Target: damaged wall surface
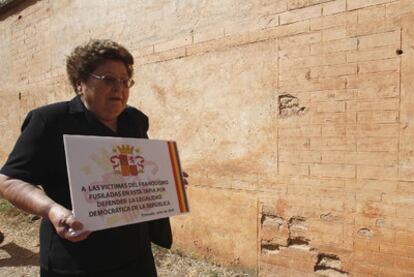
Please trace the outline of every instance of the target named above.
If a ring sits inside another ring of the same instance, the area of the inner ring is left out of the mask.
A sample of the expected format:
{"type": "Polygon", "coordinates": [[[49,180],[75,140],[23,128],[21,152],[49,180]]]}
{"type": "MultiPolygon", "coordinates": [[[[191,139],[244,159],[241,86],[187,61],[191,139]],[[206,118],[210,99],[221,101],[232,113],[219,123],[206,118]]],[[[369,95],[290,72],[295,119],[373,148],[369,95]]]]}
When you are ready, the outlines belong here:
{"type": "Polygon", "coordinates": [[[177,140],[183,167],[191,176],[188,191],[191,214],[172,218],[176,246],[190,253],[243,269],[255,276],[414,276],[414,93],[414,2],[410,0],[241,0],[80,1],[27,0],[0,13],[0,128],[3,138],[0,148],[0,161],[4,162],[18,135],[22,119],[30,109],[48,103],[69,99],[74,95],[65,77],[65,56],[77,45],[91,38],[110,38],[118,41],[131,50],[137,62],[135,75],[136,85],[131,89],[130,104],[138,107],[150,117],[150,138],[177,140]]]}

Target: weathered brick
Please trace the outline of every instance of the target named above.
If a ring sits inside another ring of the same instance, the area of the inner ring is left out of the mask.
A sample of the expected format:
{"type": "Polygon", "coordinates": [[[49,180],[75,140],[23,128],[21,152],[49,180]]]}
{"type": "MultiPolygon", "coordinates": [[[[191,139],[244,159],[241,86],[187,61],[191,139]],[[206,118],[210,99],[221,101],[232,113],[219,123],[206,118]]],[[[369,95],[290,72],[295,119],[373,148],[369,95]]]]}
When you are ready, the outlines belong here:
{"type": "Polygon", "coordinates": [[[396,152],[398,146],[395,144],[399,142],[395,139],[390,139],[393,138],[398,137],[398,132],[399,128],[398,124],[358,124],[358,128],[357,133],[359,137],[364,138],[358,141],[358,151],[387,151],[396,152]],[[381,149],[381,143],[383,148],[381,149]],[[369,146],[371,143],[372,147],[369,146]]]}
{"type": "Polygon", "coordinates": [[[372,23],[376,23],[382,21],[384,21],[385,17],[386,7],[385,5],[375,5],[373,6],[366,7],[359,9],[358,10],[358,27],[362,27],[362,24],[371,25],[372,23]]]}
{"type": "Polygon", "coordinates": [[[402,270],[410,272],[414,271],[414,258],[403,257],[399,257],[395,259],[395,263],[394,266],[402,270]]]}
{"type": "Polygon", "coordinates": [[[401,218],[390,218],[386,223],[388,228],[392,228],[396,230],[408,231],[409,232],[414,232],[414,219],[408,218],[403,219],[405,220],[401,220],[401,218]]]}
{"type": "Polygon", "coordinates": [[[373,72],[390,71],[398,71],[400,68],[400,61],[397,57],[393,59],[388,59],[375,61],[361,62],[358,63],[358,69],[359,73],[369,73],[373,72]]]}
{"type": "Polygon", "coordinates": [[[211,40],[223,38],[224,36],[224,29],[222,28],[210,28],[208,29],[203,29],[194,31],[193,36],[193,43],[197,43],[211,40]]]}
{"type": "Polygon", "coordinates": [[[279,59],[281,68],[302,67],[318,66],[327,65],[331,65],[346,64],[346,53],[344,52],[342,53],[325,54],[302,57],[290,58],[292,57],[280,57],[279,59]]]}
{"type": "Polygon", "coordinates": [[[355,187],[362,191],[377,191],[388,193],[396,192],[398,187],[398,182],[392,181],[376,180],[362,179],[358,179],[356,183],[355,182],[355,187]]]}
{"type": "Polygon", "coordinates": [[[310,167],[310,176],[327,177],[349,178],[355,178],[355,173],[356,169],[355,166],[351,165],[345,165],[325,164],[311,164],[310,167]]]}
{"type": "MultiPolygon", "coordinates": [[[[290,269],[286,268],[286,267],[273,265],[268,263],[262,262],[260,265],[261,271],[259,272],[261,272],[259,276],[263,277],[270,276],[291,277],[313,277],[315,273],[309,272],[311,273],[307,273],[300,271],[298,271],[294,269],[290,269]]],[[[288,267],[288,264],[284,265],[288,267]]]]}
{"type": "Polygon", "coordinates": [[[279,153],[279,160],[283,162],[307,163],[320,162],[321,160],[321,155],[319,152],[315,151],[298,151],[280,150],[279,153]]]}
{"type": "Polygon", "coordinates": [[[314,18],[321,16],[322,12],[322,7],[319,5],[314,5],[316,6],[311,6],[283,13],[280,16],[280,22],[282,25],[304,20],[314,18]]]}
{"type": "Polygon", "coordinates": [[[397,217],[402,219],[405,218],[409,218],[413,219],[414,217],[413,212],[414,204],[408,204],[404,205],[399,205],[396,207],[396,211],[397,217]]]}
{"type": "MultiPolygon", "coordinates": [[[[297,262],[301,260],[301,259],[297,259],[293,260],[291,256],[285,256],[276,254],[276,255],[263,255],[261,261],[266,263],[269,264],[287,268],[295,267],[297,269],[292,272],[297,272],[297,273],[301,272],[302,275],[295,275],[298,276],[305,276],[307,275],[303,275],[305,271],[306,272],[312,273],[313,271],[312,261],[314,266],[314,264],[313,260],[309,261],[310,260],[304,260],[302,259],[302,262],[297,262]]],[[[298,252],[296,253],[300,254],[302,253],[298,252]]]]}
{"type": "Polygon", "coordinates": [[[382,33],[397,30],[399,29],[399,25],[398,20],[391,18],[386,17],[385,5],[380,5],[376,6],[370,7],[358,10],[358,23],[352,22],[348,25],[349,35],[352,36],[360,36],[372,34],[377,33],[382,33]]]}
{"type": "Polygon", "coordinates": [[[347,0],[348,10],[358,9],[374,5],[382,4],[391,2],[388,0],[347,0]]]}
{"type": "Polygon", "coordinates": [[[333,124],[340,124],[353,123],[347,121],[347,118],[345,113],[336,112],[330,113],[324,112],[326,113],[314,113],[312,116],[312,124],[328,124],[326,123],[333,124]]]}
{"type": "Polygon", "coordinates": [[[378,152],[354,152],[332,151],[322,151],[322,163],[333,163],[354,164],[377,165],[396,165],[398,160],[398,153],[378,152]]]}
{"type": "Polygon", "coordinates": [[[135,49],[134,48],[131,52],[135,55],[134,56],[140,57],[149,55],[154,54],[154,46],[152,45],[144,47],[143,47],[135,49]]]}
{"type": "Polygon", "coordinates": [[[327,101],[340,101],[347,100],[356,99],[358,90],[354,90],[350,89],[352,90],[341,90],[323,91],[311,92],[310,99],[312,102],[327,101]]]}
{"type": "Polygon", "coordinates": [[[401,182],[401,180],[398,184],[398,192],[405,193],[413,193],[414,191],[414,185],[410,182],[401,182]]]}
{"type": "Polygon", "coordinates": [[[341,238],[343,238],[343,224],[339,223],[330,222],[326,222],[315,220],[309,223],[309,230],[311,239],[313,239],[321,235],[322,234],[330,234],[335,235],[341,238]]]}
{"type": "Polygon", "coordinates": [[[301,22],[296,22],[291,24],[275,27],[264,30],[268,38],[276,38],[299,34],[308,32],[309,30],[309,22],[307,21],[299,21],[301,22]]]}
{"type": "Polygon", "coordinates": [[[376,266],[381,264],[384,267],[392,267],[394,263],[395,257],[395,256],[383,253],[369,252],[370,251],[358,252],[360,251],[356,252],[355,253],[354,259],[358,260],[363,261],[369,264],[376,265],[376,266]]]}
{"type": "Polygon", "coordinates": [[[369,122],[376,123],[397,123],[399,119],[399,112],[397,111],[360,111],[362,112],[358,112],[357,117],[358,115],[358,122],[365,123],[369,122]]]}
{"type": "Polygon", "coordinates": [[[414,246],[414,232],[402,231],[396,231],[396,243],[399,245],[403,245],[414,246]]]}
{"type": "Polygon", "coordinates": [[[308,167],[310,167],[306,164],[298,163],[291,163],[283,162],[279,162],[278,169],[279,174],[284,175],[309,175],[309,171],[308,167]]]}
{"type": "Polygon", "coordinates": [[[322,127],[322,136],[325,137],[339,137],[354,136],[356,132],[356,125],[351,124],[345,125],[328,124],[324,124],[322,127]]]}
{"type": "Polygon", "coordinates": [[[335,0],[337,1],[333,1],[323,4],[322,8],[323,10],[323,14],[324,16],[339,13],[344,12],[346,9],[346,0],[335,0]]]}
{"type": "Polygon", "coordinates": [[[358,103],[356,103],[356,110],[360,112],[363,111],[397,111],[399,108],[399,99],[395,98],[391,99],[386,99],[379,101],[358,101],[358,103]]]}
{"type": "Polygon", "coordinates": [[[386,17],[395,18],[400,18],[401,14],[402,14],[407,11],[406,7],[404,7],[401,3],[401,1],[397,1],[386,4],[386,17]]]}
{"type": "Polygon", "coordinates": [[[341,27],[337,28],[333,28],[324,30],[322,30],[322,41],[327,41],[343,39],[348,37],[347,31],[345,27],[341,27]]]}
{"type": "MultiPolygon", "coordinates": [[[[372,226],[368,228],[364,225],[359,225],[356,221],[356,225],[354,227],[354,234],[358,237],[362,239],[364,239],[368,241],[374,240],[375,241],[393,243],[395,242],[395,230],[390,228],[386,228],[389,226],[382,227],[380,228],[372,226]],[[371,235],[367,236],[364,235],[364,233],[360,233],[361,229],[369,229],[372,233],[371,235]]],[[[388,220],[392,222],[392,219],[388,220]]],[[[372,219],[375,220],[376,222],[376,219],[372,219]]]]}
{"type": "MultiPolygon", "coordinates": [[[[367,218],[371,218],[375,219],[374,224],[373,226],[380,227],[382,227],[380,222],[377,220],[382,220],[385,216],[385,220],[390,217],[395,217],[396,211],[396,207],[395,209],[394,205],[389,205],[385,204],[380,201],[375,201],[369,200],[367,201],[361,201],[356,204],[356,212],[367,218]]],[[[357,221],[356,224],[358,224],[357,221]]]]}
{"type": "Polygon", "coordinates": [[[176,48],[178,49],[174,49],[154,54],[141,57],[138,58],[138,63],[141,64],[146,64],[164,61],[170,60],[186,56],[186,49],[184,48],[176,48]]]}
{"type": "Polygon", "coordinates": [[[186,54],[190,56],[193,55],[197,55],[226,48],[227,46],[228,48],[229,43],[227,40],[223,39],[220,39],[216,40],[211,40],[202,42],[186,47],[186,54]]]}
{"type": "Polygon", "coordinates": [[[356,147],[356,141],[355,137],[323,137],[321,138],[311,138],[310,143],[310,148],[311,150],[315,150],[346,151],[355,151],[356,147]]]}
{"type": "Polygon", "coordinates": [[[321,201],[321,208],[324,209],[331,211],[342,212],[344,211],[344,202],[338,199],[334,198],[322,198],[321,201]]]}
{"type": "Polygon", "coordinates": [[[321,102],[316,105],[316,112],[321,113],[344,113],[346,109],[346,107],[345,102],[337,102],[331,101],[333,102],[321,102]]]}
{"type": "Polygon", "coordinates": [[[311,47],[311,53],[312,55],[324,53],[330,53],[340,51],[344,51],[353,50],[357,49],[358,42],[356,38],[346,38],[344,39],[336,40],[332,41],[328,41],[317,44],[312,44],[311,47]]]}
{"type": "Polygon", "coordinates": [[[275,1],[273,0],[265,0],[258,2],[257,5],[260,14],[279,13],[286,11],[288,7],[288,0],[275,1]]]}
{"type": "Polygon", "coordinates": [[[378,276],[379,268],[377,265],[368,264],[364,263],[359,260],[358,260],[354,262],[352,266],[353,270],[353,276],[362,277],[371,277],[378,276]]]}
{"type": "Polygon", "coordinates": [[[283,49],[279,51],[279,57],[284,58],[284,57],[289,58],[299,57],[308,56],[310,53],[310,46],[297,46],[293,47],[290,47],[283,49]]]}
{"type": "Polygon", "coordinates": [[[319,32],[313,32],[311,33],[301,34],[284,38],[279,39],[279,47],[280,49],[289,48],[293,46],[309,44],[319,42],[321,41],[321,33],[319,32]]]}
{"type": "Polygon", "coordinates": [[[379,72],[375,73],[360,74],[357,79],[355,85],[358,89],[358,98],[364,99],[365,98],[371,99],[372,98],[377,98],[394,97],[398,96],[399,82],[399,76],[398,72],[379,72]]]}
{"type": "Polygon", "coordinates": [[[348,62],[358,62],[367,61],[380,60],[394,58],[396,57],[395,48],[396,47],[388,46],[384,46],[382,47],[378,47],[371,49],[366,49],[362,50],[352,51],[347,54],[347,58],[348,62]]]}
{"type": "Polygon", "coordinates": [[[396,180],[398,177],[398,166],[380,166],[362,165],[358,165],[357,168],[357,178],[375,179],[384,180],[396,180]]]}
{"type": "Polygon", "coordinates": [[[291,92],[305,92],[310,91],[333,90],[340,90],[345,89],[346,85],[346,77],[327,77],[325,78],[321,78],[318,80],[311,80],[313,79],[307,80],[306,78],[302,79],[299,78],[295,80],[296,82],[287,81],[279,83],[279,87],[282,91],[291,92]]]}
{"type": "Polygon", "coordinates": [[[312,67],[310,71],[310,77],[312,78],[316,78],[332,76],[352,75],[357,73],[357,68],[356,64],[348,64],[344,65],[336,65],[326,66],[316,67],[312,67]]]}
{"type": "Polygon", "coordinates": [[[298,126],[294,128],[280,128],[279,137],[317,137],[321,136],[321,126],[313,125],[311,126],[298,126]]]}
{"type": "Polygon", "coordinates": [[[310,5],[310,0],[287,0],[289,10],[302,8],[307,6],[310,5]]]}
{"type": "Polygon", "coordinates": [[[389,32],[370,35],[362,36],[358,38],[358,48],[360,49],[377,47],[384,46],[392,46],[396,48],[400,47],[400,43],[401,35],[399,30],[397,31],[393,31],[389,32]]]}
{"type": "Polygon", "coordinates": [[[414,198],[414,193],[407,193],[403,194],[384,194],[382,198],[382,200],[385,202],[383,203],[402,204],[413,204],[414,198]]]}
{"type": "Polygon", "coordinates": [[[353,243],[354,249],[356,251],[364,251],[379,252],[380,250],[380,243],[377,241],[369,241],[357,238],[356,238],[353,243]]]}
{"type": "Polygon", "coordinates": [[[379,276],[386,277],[397,277],[395,276],[402,277],[411,277],[412,275],[413,274],[407,271],[401,270],[398,267],[397,269],[394,265],[392,268],[388,267],[381,267],[380,265],[379,269],[379,273],[378,271],[379,276]]]}
{"type": "Polygon", "coordinates": [[[327,16],[315,18],[311,20],[310,26],[311,30],[319,30],[332,28],[334,27],[347,26],[349,22],[353,23],[357,22],[357,12],[352,12],[350,13],[344,13],[327,16]]]}

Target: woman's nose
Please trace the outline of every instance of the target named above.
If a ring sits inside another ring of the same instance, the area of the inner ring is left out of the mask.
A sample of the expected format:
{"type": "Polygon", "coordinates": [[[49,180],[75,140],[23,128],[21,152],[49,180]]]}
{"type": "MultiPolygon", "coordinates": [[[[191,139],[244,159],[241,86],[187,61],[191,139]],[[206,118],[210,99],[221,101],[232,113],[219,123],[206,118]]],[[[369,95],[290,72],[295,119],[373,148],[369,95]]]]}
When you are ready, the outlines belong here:
{"type": "Polygon", "coordinates": [[[119,81],[113,83],[112,88],[112,90],[117,91],[122,91],[122,90],[124,87],[122,81],[121,81],[117,80],[119,81]]]}

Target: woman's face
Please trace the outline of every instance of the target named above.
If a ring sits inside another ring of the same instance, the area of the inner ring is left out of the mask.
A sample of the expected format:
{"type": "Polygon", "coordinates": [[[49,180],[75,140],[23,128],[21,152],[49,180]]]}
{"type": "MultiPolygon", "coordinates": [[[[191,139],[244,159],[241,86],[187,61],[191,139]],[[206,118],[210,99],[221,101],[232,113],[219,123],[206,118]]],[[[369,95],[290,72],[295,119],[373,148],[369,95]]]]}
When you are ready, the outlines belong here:
{"type": "Polygon", "coordinates": [[[129,97],[129,89],[126,85],[128,80],[130,79],[126,67],[123,62],[115,60],[107,60],[98,66],[91,74],[85,82],[79,82],[80,89],[77,89],[82,101],[88,110],[95,114],[96,117],[102,122],[115,121],[125,108],[129,97]]]}

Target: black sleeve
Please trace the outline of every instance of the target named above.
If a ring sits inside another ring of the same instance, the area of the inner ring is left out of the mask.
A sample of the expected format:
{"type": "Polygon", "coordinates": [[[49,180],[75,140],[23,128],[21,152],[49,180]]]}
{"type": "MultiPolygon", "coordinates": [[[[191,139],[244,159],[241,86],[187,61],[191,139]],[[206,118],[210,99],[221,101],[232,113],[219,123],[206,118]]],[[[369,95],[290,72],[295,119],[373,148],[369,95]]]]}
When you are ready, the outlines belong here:
{"type": "Polygon", "coordinates": [[[39,113],[35,111],[29,112],[24,121],[21,128],[21,133],[16,143],[5,164],[0,171],[3,174],[12,178],[20,179],[33,184],[40,185],[42,181],[41,175],[42,175],[40,168],[44,162],[42,159],[42,151],[45,144],[45,135],[46,125],[44,120],[39,113]]]}
{"type": "Polygon", "coordinates": [[[171,228],[169,218],[164,218],[160,219],[151,221],[148,222],[150,239],[152,243],[154,243],[160,246],[165,248],[170,249],[173,241],[171,228]]]}
{"type": "Polygon", "coordinates": [[[127,117],[124,121],[124,123],[129,125],[121,126],[125,128],[120,128],[122,129],[126,129],[133,130],[133,133],[131,133],[127,136],[138,138],[148,138],[147,132],[149,127],[149,120],[147,116],[142,112],[134,107],[128,106],[125,113],[127,117]]]}

